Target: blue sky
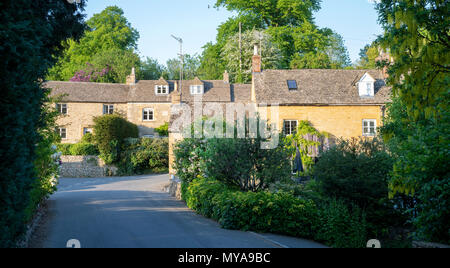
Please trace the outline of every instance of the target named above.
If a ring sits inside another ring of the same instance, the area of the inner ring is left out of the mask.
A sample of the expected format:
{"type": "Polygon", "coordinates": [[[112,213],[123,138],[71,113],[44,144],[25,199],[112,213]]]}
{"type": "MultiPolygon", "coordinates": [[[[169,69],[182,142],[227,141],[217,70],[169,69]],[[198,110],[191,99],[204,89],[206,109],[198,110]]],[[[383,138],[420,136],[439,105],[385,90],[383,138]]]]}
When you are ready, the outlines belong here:
{"type": "MultiPolygon", "coordinates": [[[[138,48],[141,56],[155,58],[161,63],[165,63],[167,59],[176,57],[179,50],[178,43],[170,37],[171,33],[184,39],[185,52],[190,54],[201,53],[203,45],[210,41],[215,41],[217,27],[233,14],[222,8],[218,10],[213,8],[215,0],[89,0],[86,8],[87,18],[90,18],[93,14],[101,12],[106,6],[117,5],[123,9],[128,20],[140,33],[138,48]]],[[[321,27],[327,27],[332,29],[343,36],[352,61],[357,60],[359,51],[366,44],[372,42],[381,31],[381,27],[377,23],[377,14],[370,0],[322,0],[322,9],[315,15],[317,24],[321,27]]]]}

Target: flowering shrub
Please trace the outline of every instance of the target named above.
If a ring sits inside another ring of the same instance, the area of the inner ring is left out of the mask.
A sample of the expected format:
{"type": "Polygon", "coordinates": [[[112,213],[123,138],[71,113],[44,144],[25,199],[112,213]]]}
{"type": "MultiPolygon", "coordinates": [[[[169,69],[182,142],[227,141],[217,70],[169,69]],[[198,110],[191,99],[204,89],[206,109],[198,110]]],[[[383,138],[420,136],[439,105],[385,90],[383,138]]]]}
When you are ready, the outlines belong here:
{"type": "Polygon", "coordinates": [[[112,70],[110,66],[108,65],[99,71],[91,64],[88,62],[86,63],[87,67],[85,70],[81,70],[75,73],[75,75],[69,80],[72,82],[108,82],[108,76],[112,70]]]}

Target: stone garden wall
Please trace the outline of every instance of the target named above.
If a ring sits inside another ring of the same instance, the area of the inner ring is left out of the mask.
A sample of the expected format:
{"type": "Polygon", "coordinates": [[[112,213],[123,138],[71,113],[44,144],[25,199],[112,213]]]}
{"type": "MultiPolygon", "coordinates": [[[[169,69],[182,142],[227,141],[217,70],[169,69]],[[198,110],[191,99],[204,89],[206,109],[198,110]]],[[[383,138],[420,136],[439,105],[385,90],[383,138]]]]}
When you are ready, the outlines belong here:
{"type": "Polygon", "coordinates": [[[60,177],[71,178],[89,178],[102,177],[115,176],[117,173],[117,168],[113,166],[109,166],[105,164],[103,160],[102,160],[96,156],[61,156],[62,164],[60,168],[60,177]]]}

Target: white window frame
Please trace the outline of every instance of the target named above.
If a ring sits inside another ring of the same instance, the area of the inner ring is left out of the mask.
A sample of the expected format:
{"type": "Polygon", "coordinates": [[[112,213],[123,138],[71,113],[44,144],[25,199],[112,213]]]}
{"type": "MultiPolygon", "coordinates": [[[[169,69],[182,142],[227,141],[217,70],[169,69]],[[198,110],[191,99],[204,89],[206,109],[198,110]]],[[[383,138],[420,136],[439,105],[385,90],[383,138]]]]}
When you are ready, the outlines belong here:
{"type": "Polygon", "coordinates": [[[370,82],[367,82],[366,84],[367,96],[371,97],[373,96],[372,92],[374,92],[374,83],[370,82]]]}
{"type": "Polygon", "coordinates": [[[66,140],[67,138],[67,129],[62,127],[58,127],[58,133],[62,140],[66,140]],[[62,136],[62,134],[64,131],[65,137],[62,136]]]}
{"type": "Polygon", "coordinates": [[[204,94],[204,85],[191,85],[190,87],[190,91],[191,95],[200,95],[204,94]]]}
{"type": "Polygon", "coordinates": [[[144,108],[142,112],[142,118],[143,122],[150,122],[155,121],[155,115],[154,108],[144,108]],[[152,119],[148,119],[150,118],[150,113],[151,111],[152,119]],[[145,119],[145,118],[147,112],[147,119],[145,119]]]}
{"type": "Polygon", "coordinates": [[[168,95],[169,93],[169,86],[167,85],[155,85],[155,95],[168,95]]]}
{"type": "Polygon", "coordinates": [[[377,134],[377,120],[373,119],[364,119],[362,123],[362,132],[364,137],[375,137],[377,134]],[[373,127],[369,125],[372,123],[375,125],[373,127]],[[372,127],[374,129],[374,133],[371,132],[372,127]],[[364,124],[367,123],[367,126],[364,124]],[[365,130],[367,129],[368,131],[365,130]]]}
{"type": "Polygon", "coordinates": [[[286,135],[288,136],[293,135],[298,127],[298,120],[283,120],[283,130],[285,134],[286,135]],[[292,133],[287,133],[286,124],[288,122],[290,122],[290,132],[292,133]],[[292,122],[295,122],[296,126],[294,132],[291,132],[292,128],[292,122]]]}
{"type": "Polygon", "coordinates": [[[103,115],[114,114],[114,105],[112,104],[103,104],[103,115]]]}
{"type": "Polygon", "coordinates": [[[59,114],[66,115],[68,114],[68,105],[64,103],[57,103],[56,106],[56,108],[59,114]],[[63,111],[65,108],[65,114],[63,111]]]}

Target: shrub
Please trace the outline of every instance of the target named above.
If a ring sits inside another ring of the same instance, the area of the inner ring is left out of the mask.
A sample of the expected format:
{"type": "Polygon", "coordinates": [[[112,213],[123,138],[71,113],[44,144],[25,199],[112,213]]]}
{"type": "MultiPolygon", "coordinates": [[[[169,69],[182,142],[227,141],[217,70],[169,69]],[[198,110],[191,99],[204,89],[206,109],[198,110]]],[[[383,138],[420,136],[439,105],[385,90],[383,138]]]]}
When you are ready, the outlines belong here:
{"type": "Polygon", "coordinates": [[[165,124],[155,129],[155,131],[160,135],[158,136],[164,137],[168,137],[169,135],[169,125],[170,124],[166,123],[165,124]]]}
{"type": "Polygon", "coordinates": [[[91,155],[97,155],[99,154],[97,146],[87,143],[76,143],[78,144],[74,144],[70,147],[70,151],[71,155],[80,155],[84,156],[91,155]]]}
{"type": "Polygon", "coordinates": [[[320,206],[319,213],[319,223],[317,232],[315,239],[326,243],[326,244],[336,248],[361,248],[365,247],[368,240],[367,237],[367,224],[365,219],[365,215],[358,206],[354,206],[350,209],[344,202],[333,199],[333,200],[324,203],[320,206]]]}
{"type": "Polygon", "coordinates": [[[256,139],[244,138],[246,139],[212,139],[208,140],[203,158],[205,166],[204,170],[207,177],[213,178],[224,182],[227,184],[240,187],[242,191],[252,191],[256,192],[267,188],[272,182],[283,180],[288,180],[291,176],[291,165],[289,159],[289,152],[281,145],[274,149],[269,150],[261,147],[263,140],[258,138],[256,139]]]}
{"type": "Polygon", "coordinates": [[[264,191],[258,192],[241,192],[238,187],[231,187],[217,180],[199,177],[191,182],[187,187],[184,198],[190,208],[205,216],[217,220],[223,228],[232,229],[249,230],[259,232],[267,232],[287,235],[318,240],[334,247],[364,247],[367,241],[365,217],[361,210],[355,206],[351,210],[341,202],[332,201],[317,205],[311,200],[295,198],[291,193],[282,192],[272,193],[264,191]]]}
{"type": "Polygon", "coordinates": [[[95,143],[94,136],[92,133],[86,133],[83,137],[82,136],[81,143],[88,143],[92,144],[95,143]]]}
{"type": "Polygon", "coordinates": [[[119,160],[120,150],[126,138],[138,138],[138,130],[137,126],[128,121],[119,115],[115,114],[113,115],[105,115],[98,117],[94,118],[94,139],[99,149],[101,158],[108,164],[115,163],[119,160]]]}
{"type": "Polygon", "coordinates": [[[57,146],[57,150],[59,153],[60,151],[62,155],[71,155],[71,151],[70,150],[72,146],[72,144],[63,144],[62,143],[55,145],[57,146]]]}
{"type": "Polygon", "coordinates": [[[393,217],[394,214],[393,205],[388,198],[388,180],[389,174],[392,169],[392,160],[388,153],[386,152],[382,143],[376,139],[371,140],[365,139],[353,139],[348,141],[342,140],[338,142],[337,146],[321,154],[319,161],[316,165],[313,173],[318,182],[318,189],[325,198],[336,198],[341,200],[350,207],[354,204],[367,212],[367,220],[371,225],[372,232],[378,232],[389,226],[396,217],[393,217]]]}
{"type": "Polygon", "coordinates": [[[164,139],[142,139],[137,141],[130,140],[124,147],[120,157],[119,170],[120,173],[125,175],[140,174],[147,172],[159,173],[168,171],[168,138],[164,139]]]}
{"type": "Polygon", "coordinates": [[[202,157],[204,153],[206,145],[206,142],[200,139],[186,138],[174,145],[174,154],[175,158],[173,166],[177,173],[177,175],[181,180],[187,184],[189,184],[191,181],[199,176],[203,176],[202,163],[202,157]]]}

